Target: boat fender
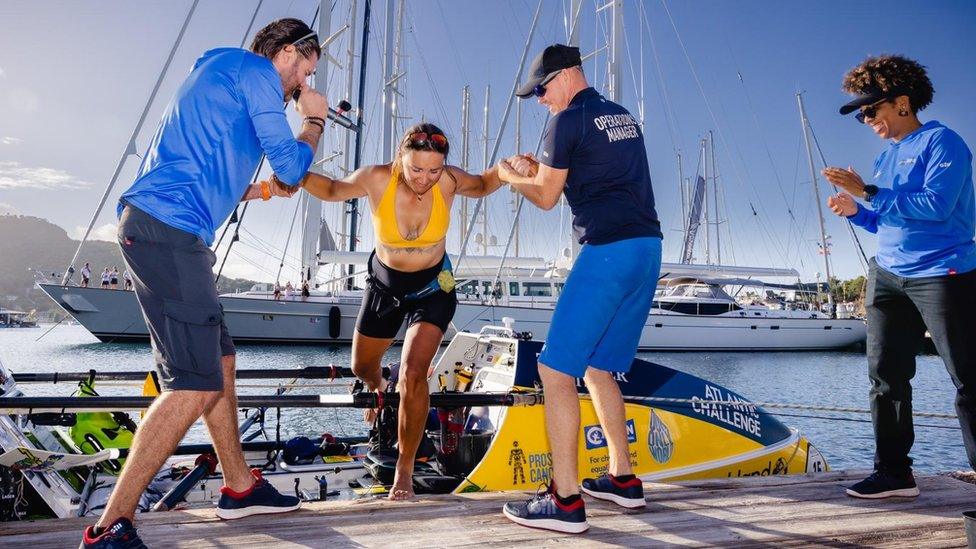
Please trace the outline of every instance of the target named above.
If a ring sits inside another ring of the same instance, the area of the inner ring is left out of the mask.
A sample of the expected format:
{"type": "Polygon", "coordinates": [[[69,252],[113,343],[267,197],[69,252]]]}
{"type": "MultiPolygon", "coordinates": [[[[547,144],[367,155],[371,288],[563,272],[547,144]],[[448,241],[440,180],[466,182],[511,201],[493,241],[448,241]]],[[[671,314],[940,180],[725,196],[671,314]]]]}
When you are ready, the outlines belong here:
{"type": "Polygon", "coordinates": [[[334,339],[338,338],[340,334],[341,312],[338,306],[332,306],[329,311],[329,334],[330,338],[334,339]]]}

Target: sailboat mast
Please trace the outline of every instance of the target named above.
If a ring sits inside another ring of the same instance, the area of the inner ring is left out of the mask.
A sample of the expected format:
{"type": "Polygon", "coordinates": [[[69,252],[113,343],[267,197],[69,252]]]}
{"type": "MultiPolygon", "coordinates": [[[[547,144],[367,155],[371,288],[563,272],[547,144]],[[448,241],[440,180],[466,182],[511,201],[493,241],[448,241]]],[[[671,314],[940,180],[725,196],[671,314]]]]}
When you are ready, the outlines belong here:
{"type": "MultiPolygon", "coordinates": [[[[461,168],[465,171],[469,171],[470,145],[469,141],[470,107],[470,85],[465,85],[462,90],[462,109],[461,132],[461,168]]],[[[460,238],[459,242],[464,242],[468,223],[468,210],[469,202],[467,197],[460,197],[461,201],[461,222],[459,228],[460,234],[460,238]]]]}
{"type": "MultiPolygon", "coordinates": [[[[488,84],[485,91],[485,99],[483,115],[484,116],[483,125],[483,170],[487,170],[489,166],[489,122],[490,92],[491,88],[488,84]]],[[[488,236],[487,213],[487,205],[485,203],[482,209],[482,243],[483,255],[487,255],[488,251],[488,236]]]]}
{"type": "Polygon", "coordinates": [[[703,197],[703,204],[705,228],[705,264],[711,264],[710,243],[710,224],[709,217],[710,211],[707,186],[709,181],[708,158],[708,147],[709,143],[707,138],[703,138],[701,142],[701,155],[703,179],[705,186],[703,197]]]}
{"type": "Polygon", "coordinates": [[[828,246],[823,211],[811,146],[808,127],[809,123],[802,98],[802,94],[798,92],[796,95],[801,119],[801,123],[813,188],[817,207],[822,251],[824,258],[824,265],[826,278],[827,296],[829,306],[832,316],[834,311],[833,300],[830,290],[831,278],[830,260],[829,256],[830,252],[828,246]]]}
{"type": "MultiPolygon", "coordinates": [[[[514,230],[514,253],[515,257],[519,257],[519,224],[518,207],[523,195],[519,193],[512,193],[514,209],[516,215],[513,221],[515,225],[514,230]]],[[[521,119],[522,101],[517,99],[516,104],[515,129],[515,149],[516,153],[521,154],[522,149],[521,138],[521,119]]]]}
{"type": "Polygon", "coordinates": [[[709,130],[709,141],[710,147],[712,184],[713,196],[713,212],[715,231],[715,244],[717,259],[717,264],[722,265],[720,238],[720,227],[718,193],[718,179],[715,160],[714,147],[714,138],[712,130],[709,130]]]}
{"type": "MultiPolygon", "coordinates": [[[[346,59],[346,91],[344,96],[348,98],[353,97],[355,77],[355,60],[356,54],[355,49],[357,28],[355,21],[358,11],[358,0],[350,0],[350,19],[349,38],[346,59]]],[[[352,153],[354,145],[352,132],[343,132],[343,175],[346,176],[352,173],[352,153]]],[[[339,235],[345,235],[348,231],[348,219],[343,210],[340,223],[339,235]]],[[[339,238],[339,250],[346,250],[346,242],[339,238]]],[[[358,104],[357,111],[361,108],[358,104]]]]}
{"type": "MultiPolygon", "coordinates": [[[[363,128],[363,118],[366,82],[366,70],[368,54],[368,45],[371,8],[371,0],[365,0],[363,27],[363,32],[360,61],[359,88],[357,107],[357,127],[363,128]]],[[[356,251],[357,237],[357,227],[359,199],[353,199],[348,202],[350,206],[349,213],[349,251],[356,251]]],[[[353,170],[358,169],[362,161],[362,141],[363,131],[356,132],[353,170]]],[[[354,284],[352,276],[354,272],[354,265],[349,265],[348,270],[347,289],[352,289],[354,284]]]]}

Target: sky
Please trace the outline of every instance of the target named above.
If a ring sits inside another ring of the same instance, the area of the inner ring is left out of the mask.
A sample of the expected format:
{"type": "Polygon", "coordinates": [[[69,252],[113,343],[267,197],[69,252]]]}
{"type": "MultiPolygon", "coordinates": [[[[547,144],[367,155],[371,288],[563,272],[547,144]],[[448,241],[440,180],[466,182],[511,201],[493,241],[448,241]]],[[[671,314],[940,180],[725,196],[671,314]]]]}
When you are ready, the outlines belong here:
{"type": "MultiPolygon", "coordinates": [[[[926,64],[936,91],[934,103],[919,115],[923,121],[937,119],[958,132],[968,143],[976,143],[976,113],[971,105],[976,54],[976,3],[969,1],[811,1],[625,0],[624,80],[620,102],[642,120],[658,211],[665,234],[664,261],[677,261],[682,241],[678,154],[684,178],[695,175],[701,138],[713,132],[719,199],[719,246],[711,234],[711,261],[721,249],[723,264],[795,268],[808,281],[824,272],[813,187],[803,143],[796,94],[802,92],[808,116],[827,163],[868,171],[885,144],[867,128],[836,112],[847,99],[839,87],[843,73],[869,55],[898,52],[926,64]]],[[[5,0],[0,3],[0,211],[44,217],[80,237],[114,171],[192,4],[191,0],[82,2],[5,0]]],[[[537,3],[529,0],[409,0],[405,2],[399,130],[422,119],[440,124],[452,142],[451,164],[460,164],[462,87],[471,89],[471,172],[483,168],[482,124],[486,90],[489,85],[489,145],[494,143],[537,3]]],[[[209,48],[248,44],[258,28],[280,16],[312,20],[319,3],[313,0],[266,0],[260,3],[253,30],[244,37],[258,0],[201,0],[135,142],[142,157],[161,114],[197,56],[209,48]]],[[[252,206],[224,273],[262,280],[274,279],[295,211],[294,201],[277,200],[252,206]]],[[[365,99],[364,164],[381,162],[381,84],[387,1],[373,1],[365,99]]],[[[519,254],[554,259],[569,244],[569,208],[541,212],[527,204],[519,221],[519,254]]],[[[610,10],[596,11],[601,2],[584,0],[579,23],[582,54],[597,53],[584,65],[592,86],[607,94],[606,51],[610,10]]],[[[824,210],[834,275],[847,279],[864,273],[845,222],[824,210]]],[[[567,41],[568,1],[544,0],[528,59],[550,43],[567,41]]],[[[513,226],[512,194],[504,189],[488,200],[488,253],[501,254],[513,226]]],[[[141,159],[129,157],[95,225],[94,238],[114,241],[114,203],[131,182],[141,159]]],[[[343,31],[328,50],[344,67],[329,66],[327,95],[333,103],[344,97],[349,31],[343,31]]],[[[534,151],[546,112],[531,99],[521,105],[521,151],[534,151]]],[[[499,158],[516,152],[514,112],[499,143],[499,158]]],[[[332,29],[338,29],[350,20],[350,0],[333,1],[332,29]]],[[[297,238],[287,243],[284,278],[296,277],[297,238]]],[[[333,129],[325,137],[326,152],[341,151],[342,133],[333,129]]],[[[327,204],[323,215],[330,227],[339,227],[341,208],[327,204]]],[[[456,211],[447,248],[459,250],[459,219],[456,211]]],[[[373,241],[367,214],[359,249],[370,249],[373,241]]],[[[869,258],[876,248],[874,235],[857,233],[869,258]]],[[[323,165],[325,170],[336,174],[342,161],[340,157],[323,165]]],[[[695,260],[705,261],[701,230],[695,260]]],[[[830,190],[819,177],[821,201],[830,190]]]]}

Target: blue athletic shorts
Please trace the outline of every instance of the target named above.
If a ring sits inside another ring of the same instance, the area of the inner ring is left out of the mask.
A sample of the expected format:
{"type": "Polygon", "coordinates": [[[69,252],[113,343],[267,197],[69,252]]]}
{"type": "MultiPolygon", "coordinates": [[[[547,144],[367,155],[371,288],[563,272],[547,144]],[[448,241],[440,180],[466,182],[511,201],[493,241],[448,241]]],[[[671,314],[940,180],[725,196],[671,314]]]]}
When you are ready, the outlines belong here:
{"type": "Polygon", "coordinates": [[[557,303],[546,341],[539,358],[539,362],[555,370],[577,377],[582,377],[588,366],[611,372],[628,372],[632,362],[651,307],[661,267],[662,239],[655,237],[641,237],[599,245],[585,244],[575,262],[557,303]]]}

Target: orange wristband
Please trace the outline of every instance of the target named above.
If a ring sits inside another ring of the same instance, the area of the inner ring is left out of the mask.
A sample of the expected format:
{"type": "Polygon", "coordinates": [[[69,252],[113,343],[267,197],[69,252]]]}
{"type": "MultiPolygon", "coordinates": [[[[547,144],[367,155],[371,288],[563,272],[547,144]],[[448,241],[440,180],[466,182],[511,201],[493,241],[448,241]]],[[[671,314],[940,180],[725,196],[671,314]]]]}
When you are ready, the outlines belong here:
{"type": "Polygon", "coordinates": [[[260,184],[261,192],[261,196],[263,201],[267,201],[271,199],[271,191],[269,183],[266,181],[262,181],[260,184]]]}

